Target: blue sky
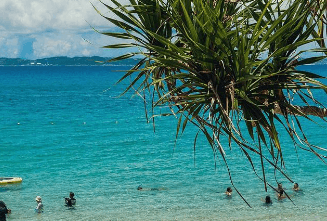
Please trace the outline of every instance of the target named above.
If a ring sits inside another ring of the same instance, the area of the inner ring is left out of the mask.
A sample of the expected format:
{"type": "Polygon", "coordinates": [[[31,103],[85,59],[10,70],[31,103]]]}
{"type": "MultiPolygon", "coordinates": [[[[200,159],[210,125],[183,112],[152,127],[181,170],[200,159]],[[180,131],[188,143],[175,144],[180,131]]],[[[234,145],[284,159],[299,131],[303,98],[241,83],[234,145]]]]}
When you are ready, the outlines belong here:
{"type": "MultiPolygon", "coordinates": [[[[93,8],[91,2],[103,13],[107,16],[114,17],[109,14],[107,9],[97,0],[4,0],[0,0],[0,57],[33,59],[40,58],[58,56],[67,56],[71,57],[78,56],[91,56],[95,55],[108,57],[120,54],[121,52],[114,50],[102,49],[101,46],[107,45],[117,40],[96,33],[89,25],[99,30],[106,30],[113,29],[112,25],[98,14],[93,8]]],[[[123,4],[127,0],[118,1],[123,4]]]]}

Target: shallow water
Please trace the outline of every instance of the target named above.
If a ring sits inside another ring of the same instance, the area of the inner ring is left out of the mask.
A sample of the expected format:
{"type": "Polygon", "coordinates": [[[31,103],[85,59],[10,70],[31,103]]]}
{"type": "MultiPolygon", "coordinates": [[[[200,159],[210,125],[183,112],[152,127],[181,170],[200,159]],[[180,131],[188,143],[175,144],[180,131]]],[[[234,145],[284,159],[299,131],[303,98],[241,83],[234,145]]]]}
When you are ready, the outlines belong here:
{"type": "MultiPolygon", "coordinates": [[[[155,134],[152,124],[147,124],[141,99],[129,95],[117,98],[125,85],[113,85],[123,73],[115,72],[129,67],[0,67],[0,160],[1,164],[0,177],[11,176],[23,177],[23,183],[15,185],[0,186],[0,197],[12,211],[7,220],[327,220],[326,198],[327,186],[327,166],[310,154],[298,149],[298,158],[294,152],[294,146],[284,133],[280,134],[285,153],[287,172],[293,180],[299,183],[303,191],[295,194],[291,189],[293,184],[278,174],[277,179],[282,182],[293,202],[287,199],[279,202],[270,188],[266,194],[263,185],[253,173],[243,154],[238,151],[236,146],[227,151],[227,159],[231,168],[234,184],[253,208],[248,207],[235,191],[231,199],[225,197],[224,192],[230,181],[223,161],[218,159],[216,168],[212,151],[202,135],[198,140],[195,155],[193,149],[194,137],[197,131],[190,126],[175,144],[175,138],[177,119],[161,117],[155,120],[155,134]],[[63,197],[68,197],[70,191],[74,191],[78,204],[72,209],[65,207],[63,197]],[[34,198],[38,195],[42,196],[45,211],[40,215],[33,212],[36,205],[34,198]],[[273,206],[265,207],[261,200],[268,194],[272,196],[273,206]],[[140,184],[149,191],[136,191],[140,184]],[[160,190],[148,190],[152,188],[160,190]]],[[[309,141],[326,148],[325,127],[304,123],[309,141]]],[[[326,76],[325,66],[311,66],[306,67],[326,76]]],[[[270,182],[274,180],[273,170],[267,166],[267,172],[270,182]]],[[[277,186],[276,181],[271,183],[277,186]]]]}

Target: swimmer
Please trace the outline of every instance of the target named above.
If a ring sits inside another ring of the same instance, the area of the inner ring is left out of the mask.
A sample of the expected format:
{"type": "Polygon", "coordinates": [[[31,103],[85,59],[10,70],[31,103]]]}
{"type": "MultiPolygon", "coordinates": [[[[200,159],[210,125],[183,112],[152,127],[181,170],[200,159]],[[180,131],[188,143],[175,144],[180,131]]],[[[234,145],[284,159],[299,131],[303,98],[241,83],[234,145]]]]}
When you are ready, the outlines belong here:
{"type": "Polygon", "coordinates": [[[232,194],[232,188],[230,187],[228,187],[225,193],[227,196],[231,196],[232,194]]]}
{"type": "Polygon", "coordinates": [[[35,209],[36,212],[38,213],[42,213],[43,211],[43,207],[42,200],[40,196],[37,196],[35,200],[36,200],[37,206],[35,209]]]}
{"type": "Polygon", "coordinates": [[[69,198],[65,198],[65,204],[70,207],[71,206],[75,205],[76,203],[76,199],[74,198],[74,194],[75,193],[71,192],[70,191],[69,198]]]}
{"type": "Polygon", "coordinates": [[[150,188],[151,191],[159,191],[161,189],[157,188],[150,188]]]}
{"type": "Polygon", "coordinates": [[[6,214],[10,214],[11,212],[11,210],[7,208],[5,203],[2,201],[0,201],[0,220],[2,221],[6,221],[6,214]]]}
{"type": "Polygon", "coordinates": [[[267,195],[265,199],[265,204],[272,204],[272,201],[269,195],[267,195]]]}
{"type": "Polygon", "coordinates": [[[139,185],[137,188],[137,190],[142,191],[156,191],[167,190],[167,188],[143,188],[142,185],[139,185]]]}
{"type": "Polygon", "coordinates": [[[298,183],[294,183],[293,190],[295,191],[299,191],[300,189],[298,183]]]}
{"type": "Polygon", "coordinates": [[[283,190],[282,183],[278,183],[278,188],[277,188],[279,192],[282,190],[283,190]]]}
{"type": "Polygon", "coordinates": [[[281,200],[287,197],[284,195],[284,190],[280,190],[282,191],[279,191],[278,196],[277,194],[278,200],[281,200]]]}

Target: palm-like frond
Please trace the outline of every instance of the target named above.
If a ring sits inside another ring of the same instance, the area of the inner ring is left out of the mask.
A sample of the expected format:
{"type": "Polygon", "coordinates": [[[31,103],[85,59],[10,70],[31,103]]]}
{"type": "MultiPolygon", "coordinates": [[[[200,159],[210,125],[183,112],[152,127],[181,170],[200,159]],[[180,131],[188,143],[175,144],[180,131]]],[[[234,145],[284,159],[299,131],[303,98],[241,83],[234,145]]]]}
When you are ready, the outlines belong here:
{"type": "MultiPolygon", "coordinates": [[[[135,77],[126,90],[136,87],[137,93],[149,92],[153,109],[160,105],[169,106],[174,115],[179,115],[177,134],[184,130],[188,123],[194,123],[206,137],[216,156],[220,156],[228,166],[225,154],[225,146],[221,141],[222,136],[228,137],[230,148],[232,143],[237,145],[251,164],[254,171],[267,187],[268,183],[265,173],[265,167],[272,167],[288,178],[283,169],[284,161],[276,123],[283,126],[296,145],[315,154],[322,160],[326,158],[317,147],[310,144],[302,131],[299,116],[307,118],[309,114],[325,117],[327,112],[311,104],[320,104],[311,96],[310,89],[321,89],[326,92],[327,86],[317,81],[322,76],[295,69],[299,65],[310,64],[325,58],[325,56],[315,57],[299,60],[298,57],[306,51],[298,51],[299,48],[312,42],[322,40],[316,32],[317,28],[313,20],[322,16],[322,10],[315,12],[316,17],[312,17],[312,8],[316,6],[314,1],[300,0],[291,2],[286,9],[279,1],[253,0],[234,1],[218,0],[130,0],[130,5],[120,5],[116,0],[111,0],[117,7],[105,6],[120,19],[105,18],[122,29],[122,33],[102,33],[109,36],[125,39],[132,39],[134,43],[105,46],[109,48],[117,48],[135,46],[140,48],[140,52],[126,54],[114,59],[123,59],[138,55],[144,56],[121,80],[131,76],[135,77]],[[289,97],[297,96],[303,101],[305,107],[296,106],[289,97]],[[262,175],[257,174],[257,168],[252,157],[259,157],[262,175]],[[241,130],[240,122],[245,122],[247,131],[241,130]],[[300,127],[301,135],[295,129],[300,127]]],[[[327,52],[322,46],[317,52],[327,52]]]]}

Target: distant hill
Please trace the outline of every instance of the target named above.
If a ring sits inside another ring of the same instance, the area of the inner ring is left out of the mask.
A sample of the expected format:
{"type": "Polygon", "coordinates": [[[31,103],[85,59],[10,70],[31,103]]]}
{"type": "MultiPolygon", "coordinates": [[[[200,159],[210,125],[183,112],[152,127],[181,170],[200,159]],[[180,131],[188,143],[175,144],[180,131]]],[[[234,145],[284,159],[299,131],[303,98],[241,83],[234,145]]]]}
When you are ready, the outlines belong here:
{"type": "Polygon", "coordinates": [[[63,57],[53,57],[33,60],[17,58],[0,58],[0,66],[92,66],[94,65],[98,66],[105,65],[134,65],[139,60],[137,59],[128,59],[121,61],[109,62],[111,63],[105,62],[111,59],[109,58],[96,56],[90,57],[72,57],[74,58],[67,57],[61,56],[63,57]]]}
{"type": "MultiPolygon", "coordinates": [[[[138,59],[132,58],[120,61],[110,62],[106,62],[112,58],[95,56],[91,57],[74,57],[72,58],[64,56],[54,57],[33,60],[17,58],[0,58],[0,66],[99,66],[103,65],[110,66],[131,66],[136,64],[140,60],[138,59]]],[[[327,58],[314,63],[318,65],[327,64],[327,58]]]]}

